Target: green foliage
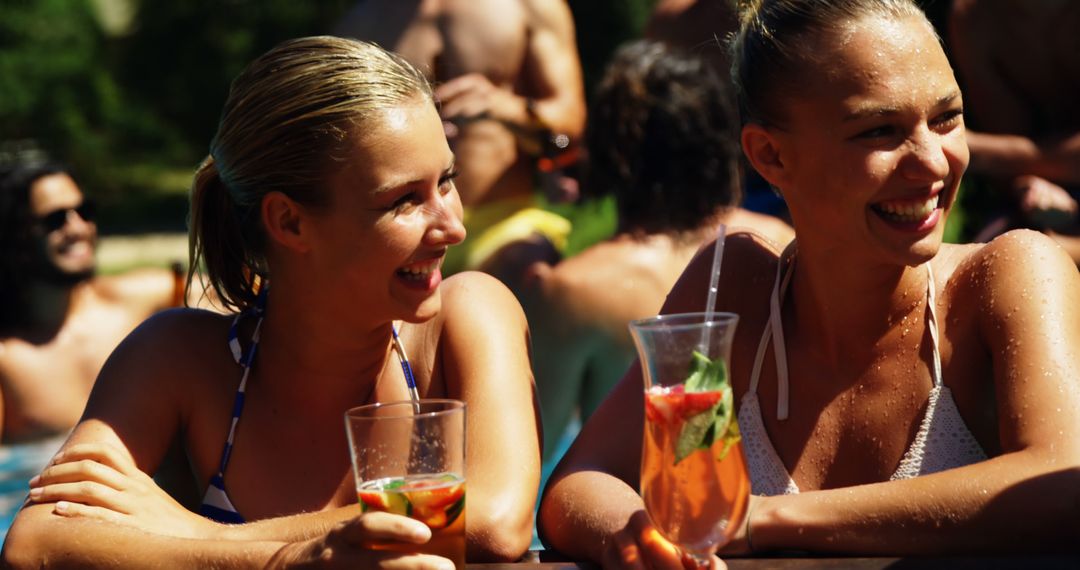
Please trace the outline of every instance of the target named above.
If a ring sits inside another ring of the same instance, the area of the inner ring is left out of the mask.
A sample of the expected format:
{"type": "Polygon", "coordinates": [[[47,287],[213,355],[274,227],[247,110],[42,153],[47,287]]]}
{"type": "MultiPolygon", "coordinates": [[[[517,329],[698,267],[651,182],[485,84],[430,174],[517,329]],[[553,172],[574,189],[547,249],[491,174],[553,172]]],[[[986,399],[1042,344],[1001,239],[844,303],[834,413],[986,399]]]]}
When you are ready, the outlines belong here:
{"type": "Polygon", "coordinates": [[[577,45],[581,60],[587,96],[591,94],[594,86],[602,77],[605,69],[612,55],[619,45],[640,37],[657,0],[567,0],[575,21],[577,45]]]}
{"type": "Polygon", "coordinates": [[[103,204],[102,231],[183,230],[186,213],[186,193],[194,167],[204,157],[232,78],[253,58],[286,38],[324,33],[350,4],[351,0],[296,1],[292,0],[169,0],[5,0],[0,9],[0,146],[35,146],[72,165],[84,189],[96,195],[103,204]],[[133,19],[126,28],[107,33],[102,24],[104,11],[133,8],[133,19]]]}
{"type": "Polygon", "coordinates": [[[4,8],[0,23],[0,135],[5,141],[32,139],[70,161],[92,163],[104,154],[112,138],[106,127],[108,120],[118,114],[122,107],[117,88],[102,60],[103,35],[86,0],[39,0],[35,2],[9,2],[4,8]]]}

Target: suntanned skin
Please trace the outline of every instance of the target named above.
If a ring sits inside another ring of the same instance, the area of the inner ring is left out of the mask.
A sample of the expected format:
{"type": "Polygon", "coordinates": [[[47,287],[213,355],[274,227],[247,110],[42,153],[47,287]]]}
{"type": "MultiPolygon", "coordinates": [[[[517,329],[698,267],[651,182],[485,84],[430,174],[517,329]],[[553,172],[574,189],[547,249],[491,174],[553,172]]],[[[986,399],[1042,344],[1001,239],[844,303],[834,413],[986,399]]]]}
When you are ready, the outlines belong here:
{"type": "MultiPolygon", "coordinates": [[[[52,465],[32,482],[31,502],[19,514],[5,543],[4,562],[16,568],[45,566],[287,568],[319,563],[320,567],[447,568],[448,560],[427,555],[389,553],[370,548],[376,542],[424,543],[431,534],[425,525],[398,515],[359,515],[342,417],[353,405],[409,399],[401,367],[391,347],[391,324],[397,322],[422,398],[450,397],[467,403],[468,556],[470,560],[514,560],[528,548],[540,463],[539,430],[530,370],[527,326],[519,305],[502,284],[484,274],[464,273],[441,282],[410,283],[401,271],[430,267],[463,238],[460,203],[450,176],[454,161],[433,104],[427,100],[384,111],[381,119],[370,119],[344,167],[328,176],[334,207],[315,212],[276,192],[266,195],[260,211],[269,246],[267,263],[274,273],[260,343],[225,479],[230,498],[248,524],[222,525],[182,508],[150,479],[174,439],[180,437],[201,492],[218,469],[241,373],[226,344],[231,317],[189,309],[166,312],[146,322],[122,344],[104,368],[83,418],[52,465]]],[[[247,320],[239,338],[250,340],[255,322],[247,320]]]]}
{"type": "MultiPolygon", "coordinates": [[[[786,196],[798,236],[795,271],[782,310],[791,391],[789,419],[776,419],[777,378],[771,344],[766,355],[758,392],[767,436],[802,494],[751,498],[753,548],[893,555],[960,552],[1044,551],[1071,547],[1077,539],[1076,510],[1080,500],[1080,389],[1074,372],[1080,364],[1080,277],[1071,261],[1051,240],[1031,231],[1010,232],[987,245],[942,245],[943,219],[919,233],[891,226],[873,209],[886,202],[921,200],[940,191],[938,208],[949,208],[968,160],[958,88],[927,22],[921,18],[884,19],[867,17],[842,28],[844,42],[827,35],[815,43],[823,61],[808,74],[803,95],[787,103],[783,130],[749,123],[743,128],[743,148],[753,166],[786,196]],[[933,269],[943,378],[964,421],[991,459],[915,479],[889,481],[919,426],[932,385],[926,314],[927,265],[933,269]]],[[[649,525],[639,496],[640,442],[643,421],[641,372],[635,364],[585,427],[546,487],[540,511],[540,533],[560,552],[612,566],[679,568],[679,559],[649,525]]],[[[735,399],[745,395],[758,345],[769,314],[769,300],[780,251],[747,233],[727,243],[723,271],[716,309],[741,316],[730,359],[735,399]]],[[[663,313],[701,311],[705,304],[712,259],[702,253],[690,265],[664,303],[663,313]]],[[[737,530],[726,552],[748,553],[745,526],[737,530]]]]}
{"type": "Polygon", "coordinates": [[[716,238],[719,223],[726,224],[727,232],[754,231],[766,233],[769,240],[783,246],[795,236],[793,230],[777,218],[735,208],[723,212],[699,231],[682,234],[635,235],[625,231],[553,266],[539,264],[532,269],[534,274],[525,301],[535,353],[546,355],[533,363],[544,413],[545,456],[551,453],[579,404],[582,420],[587,419],[621,377],[636,355],[627,327],[629,321],[657,314],[666,296],[688,263],[701,248],[716,238]]]}
{"type": "Polygon", "coordinates": [[[526,99],[533,99],[535,115],[552,131],[577,139],[584,128],[585,111],[583,82],[577,56],[572,17],[564,0],[368,0],[357,4],[335,29],[338,35],[371,41],[396,52],[426,72],[435,85],[443,119],[456,124],[451,141],[461,171],[457,183],[465,207],[510,197],[531,196],[534,190],[534,160],[519,150],[515,130],[535,130],[537,121],[528,114],[526,99]]]}
{"type": "Polygon", "coordinates": [[[968,132],[972,171],[987,175],[1004,190],[1014,193],[1022,216],[1041,228],[1047,215],[1064,216],[1072,222],[1050,224],[1048,233],[1080,263],[1076,201],[1064,188],[1080,186],[1080,111],[1074,98],[1080,87],[1080,40],[1075,32],[1080,24],[1080,5],[1066,0],[1027,2],[1012,0],[958,0],[953,3],[948,38],[977,132],[968,132]]]}
{"type": "MultiPolygon", "coordinates": [[[[58,283],[42,278],[32,279],[27,286],[26,304],[28,312],[24,323],[10,330],[0,331],[0,390],[3,396],[3,443],[19,442],[65,433],[78,421],[96,377],[107,357],[123,338],[150,315],[175,303],[176,281],[172,272],[162,269],[143,269],[115,276],[97,277],[89,276],[76,283],[58,283]]],[[[66,225],[40,238],[42,255],[60,271],[85,271],[93,269],[97,226],[69,211],[66,225]]],[[[79,206],[83,201],[83,194],[67,174],[51,174],[38,179],[31,188],[30,211],[36,218],[58,209],[79,206]]]]}

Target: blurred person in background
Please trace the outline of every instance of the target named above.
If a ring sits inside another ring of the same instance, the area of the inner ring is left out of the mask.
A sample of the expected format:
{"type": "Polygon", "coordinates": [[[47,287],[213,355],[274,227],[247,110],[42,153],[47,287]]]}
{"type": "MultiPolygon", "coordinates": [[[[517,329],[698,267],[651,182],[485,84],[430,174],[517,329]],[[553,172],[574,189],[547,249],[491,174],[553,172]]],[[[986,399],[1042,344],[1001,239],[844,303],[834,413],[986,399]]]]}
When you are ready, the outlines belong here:
{"type": "Polygon", "coordinates": [[[726,82],[730,72],[730,56],[727,46],[728,36],[738,30],[738,19],[733,0],[656,0],[655,6],[645,27],[644,34],[646,38],[662,42],[669,46],[682,48],[705,59],[726,82]]]}
{"type": "MultiPolygon", "coordinates": [[[[645,27],[644,34],[646,38],[662,42],[666,45],[685,49],[704,58],[724,81],[729,81],[731,63],[728,45],[731,36],[738,30],[738,17],[734,0],[658,0],[645,27]]],[[[759,212],[787,219],[787,208],[783,200],[754,169],[745,169],[743,173],[743,190],[742,207],[752,211],[759,212]]]]}
{"type": "Polygon", "coordinates": [[[94,203],[85,197],[67,167],[56,163],[37,160],[18,163],[0,173],[0,352],[0,394],[2,421],[2,444],[0,450],[0,525],[5,531],[28,490],[27,481],[43,467],[81,415],[96,377],[110,353],[128,333],[154,312],[183,302],[183,283],[173,271],[157,268],[140,269],[113,276],[96,276],[95,253],[98,239],[94,203]]]}
{"type": "Polygon", "coordinates": [[[558,261],[571,229],[567,219],[537,207],[540,188],[554,201],[573,199],[576,192],[575,183],[557,172],[574,161],[574,147],[584,127],[585,107],[582,74],[575,41],[573,20],[565,0],[421,0],[403,3],[397,0],[368,0],[358,3],[343,18],[335,31],[337,35],[371,41],[398,53],[425,72],[432,82],[460,174],[457,183],[465,210],[466,242],[449,252],[443,270],[448,274],[472,268],[493,274],[517,292],[523,272],[533,261],[558,261]]]}
{"type": "Polygon", "coordinates": [[[1080,222],[1077,199],[1080,188],[1080,109],[1077,105],[1080,81],[1080,3],[1074,1],[954,0],[951,11],[948,36],[953,59],[963,88],[968,119],[972,127],[966,132],[971,155],[970,172],[980,176],[1007,204],[1007,213],[991,222],[976,240],[985,241],[1011,228],[1024,227],[1042,230],[1062,245],[1074,260],[1080,263],[1080,222]]]}
{"type": "Polygon", "coordinates": [[[615,197],[618,220],[616,235],[552,267],[546,264],[534,265],[525,297],[536,357],[533,364],[544,417],[545,457],[549,459],[576,410],[586,419],[626,371],[636,354],[627,327],[628,321],[656,314],[679,275],[701,246],[715,239],[720,224],[728,225],[728,231],[755,230],[781,249],[795,234],[783,220],[739,208],[738,122],[726,83],[702,56],[642,39],[619,49],[593,97],[585,140],[588,155],[582,189],[587,198],[615,197]]]}

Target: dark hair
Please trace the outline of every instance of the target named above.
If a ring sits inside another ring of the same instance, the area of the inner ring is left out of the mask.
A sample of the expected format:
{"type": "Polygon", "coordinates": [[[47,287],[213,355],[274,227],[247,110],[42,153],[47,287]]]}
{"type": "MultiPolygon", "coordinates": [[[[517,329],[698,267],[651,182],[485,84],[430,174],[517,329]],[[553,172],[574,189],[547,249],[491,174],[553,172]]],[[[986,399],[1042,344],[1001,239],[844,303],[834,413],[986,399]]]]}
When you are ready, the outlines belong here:
{"type": "Polygon", "coordinates": [[[735,129],[736,121],[726,84],[702,57],[650,41],[636,41],[619,48],[593,98],[585,138],[588,156],[582,191],[588,197],[615,195],[621,231],[641,231],[647,233],[696,230],[722,208],[734,205],[740,201],[738,178],[738,146],[735,129]]]}
{"type": "Polygon", "coordinates": [[[21,320],[24,307],[24,289],[27,279],[30,275],[35,253],[38,249],[33,240],[32,231],[35,221],[30,209],[31,189],[40,178],[56,174],[65,174],[74,177],[65,165],[47,159],[18,162],[0,168],[0,330],[13,326],[21,320]]]}
{"type": "Polygon", "coordinates": [[[419,100],[433,101],[431,89],[423,75],[403,59],[372,44],[329,36],[287,40],[255,60],[233,81],[210,152],[197,171],[192,188],[189,287],[200,260],[204,262],[209,282],[226,307],[244,311],[255,304],[260,280],[268,277],[259,209],[264,195],[274,191],[282,192],[295,201],[314,207],[329,205],[324,183],[334,162],[345,156],[351,137],[377,111],[419,100]]]}
{"type": "Polygon", "coordinates": [[[805,80],[804,67],[815,62],[818,51],[813,43],[827,33],[839,31],[851,22],[871,16],[895,19],[914,16],[923,19],[933,29],[923,12],[913,0],[739,0],[740,28],[732,44],[732,79],[742,121],[764,124],[782,124],[784,120],[781,103],[782,93],[799,93],[799,83],[805,80]]]}

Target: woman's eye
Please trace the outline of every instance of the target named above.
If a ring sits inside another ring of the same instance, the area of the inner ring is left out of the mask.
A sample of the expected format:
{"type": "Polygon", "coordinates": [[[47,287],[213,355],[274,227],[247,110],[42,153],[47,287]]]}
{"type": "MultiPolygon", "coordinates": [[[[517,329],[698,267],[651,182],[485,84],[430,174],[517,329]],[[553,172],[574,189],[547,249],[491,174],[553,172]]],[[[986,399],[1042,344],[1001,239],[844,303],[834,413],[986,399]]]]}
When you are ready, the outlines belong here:
{"type": "Polygon", "coordinates": [[[962,109],[952,109],[934,118],[933,124],[939,126],[952,126],[959,122],[963,115],[962,109]]]}
{"type": "Polygon", "coordinates": [[[454,180],[459,176],[459,171],[455,169],[442,176],[439,181],[439,188],[444,194],[454,187],[454,180]]]}
{"type": "Polygon", "coordinates": [[[408,209],[416,205],[419,201],[418,195],[412,191],[403,195],[393,202],[390,209],[399,211],[408,209]]]}
{"type": "Polygon", "coordinates": [[[889,126],[882,126],[865,130],[856,135],[856,138],[865,139],[878,139],[888,137],[894,135],[896,132],[896,128],[889,126]]]}

